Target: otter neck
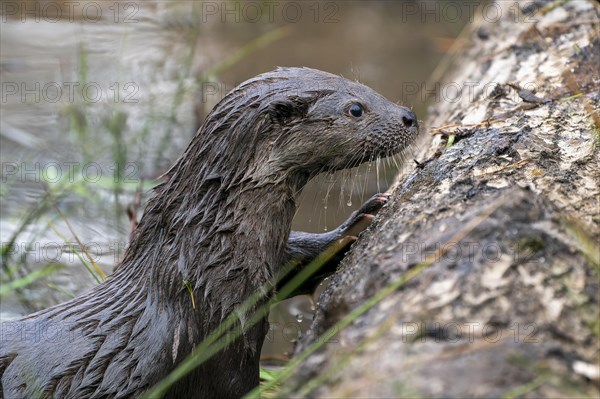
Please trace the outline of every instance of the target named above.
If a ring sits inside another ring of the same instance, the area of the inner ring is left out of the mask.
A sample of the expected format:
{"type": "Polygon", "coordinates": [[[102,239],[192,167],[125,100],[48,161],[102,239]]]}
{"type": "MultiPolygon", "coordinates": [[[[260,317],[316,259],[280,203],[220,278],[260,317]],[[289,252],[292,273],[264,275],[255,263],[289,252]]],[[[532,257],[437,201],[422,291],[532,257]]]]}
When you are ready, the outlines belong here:
{"type": "Polygon", "coordinates": [[[296,206],[295,199],[309,176],[301,176],[278,164],[278,158],[272,159],[270,141],[281,134],[279,127],[266,112],[237,112],[240,104],[231,104],[225,99],[207,118],[184,153],[167,174],[168,180],[156,188],[155,195],[149,202],[125,256],[123,266],[132,270],[151,287],[151,292],[166,298],[184,297],[189,302],[188,288],[192,288],[197,302],[227,309],[244,299],[252,293],[240,290],[256,290],[271,278],[274,270],[282,260],[296,206]],[[233,292],[231,287],[243,287],[233,292]]]}
{"type": "Polygon", "coordinates": [[[230,310],[252,293],[230,289],[239,285],[223,283],[237,280],[247,282],[238,286],[257,290],[272,278],[274,270],[281,263],[296,207],[296,188],[289,184],[257,182],[250,179],[243,181],[229,181],[217,173],[211,172],[197,179],[173,175],[167,183],[157,189],[157,194],[149,203],[124,259],[122,267],[141,271],[151,292],[162,292],[162,298],[180,298],[188,304],[190,299],[188,287],[192,288],[197,303],[207,303],[221,308],[221,312],[230,310]],[[225,286],[229,287],[230,292],[224,292],[225,286]]]}

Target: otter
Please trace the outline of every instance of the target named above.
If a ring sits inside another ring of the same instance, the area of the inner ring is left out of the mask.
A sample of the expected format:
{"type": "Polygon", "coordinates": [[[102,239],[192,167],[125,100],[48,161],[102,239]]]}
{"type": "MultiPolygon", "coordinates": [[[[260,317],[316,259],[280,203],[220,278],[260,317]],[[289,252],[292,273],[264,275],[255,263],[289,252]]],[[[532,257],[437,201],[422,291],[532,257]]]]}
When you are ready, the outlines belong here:
{"type": "MultiPolygon", "coordinates": [[[[300,258],[305,263],[341,236],[356,234],[354,229],[374,214],[386,200],[382,195],[374,197],[334,232],[319,234],[290,232],[298,197],[304,185],[317,174],[353,167],[361,163],[399,153],[414,141],[419,129],[415,114],[409,109],[392,103],[368,87],[332,74],[309,68],[280,68],[245,81],[225,96],[208,115],[182,156],[175,162],[162,183],[155,187],[118,268],[106,281],[79,297],[3,325],[0,353],[1,394],[6,398],[53,397],[82,398],[119,398],[140,396],[172,371],[212,331],[247,298],[264,287],[289,259],[300,258]]],[[[259,355],[269,324],[264,320],[244,330],[244,334],[170,387],[167,397],[196,398],[239,398],[259,384],[259,355]]],[[[240,325],[246,316],[239,314],[240,325]]]]}

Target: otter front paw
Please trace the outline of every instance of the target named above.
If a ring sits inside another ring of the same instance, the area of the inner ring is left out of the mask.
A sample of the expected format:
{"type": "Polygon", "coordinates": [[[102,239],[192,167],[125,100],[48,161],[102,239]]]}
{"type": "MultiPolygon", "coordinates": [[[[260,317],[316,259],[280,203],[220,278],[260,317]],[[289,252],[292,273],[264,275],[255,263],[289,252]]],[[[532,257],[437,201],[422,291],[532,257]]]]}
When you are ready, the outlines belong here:
{"type": "Polygon", "coordinates": [[[390,195],[380,193],[374,195],[361,206],[357,211],[353,212],[347,220],[338,228],[340,236],[356,236],[361,232],[366,229],[380,209],[386,204],[389,199],[390,195]]]}

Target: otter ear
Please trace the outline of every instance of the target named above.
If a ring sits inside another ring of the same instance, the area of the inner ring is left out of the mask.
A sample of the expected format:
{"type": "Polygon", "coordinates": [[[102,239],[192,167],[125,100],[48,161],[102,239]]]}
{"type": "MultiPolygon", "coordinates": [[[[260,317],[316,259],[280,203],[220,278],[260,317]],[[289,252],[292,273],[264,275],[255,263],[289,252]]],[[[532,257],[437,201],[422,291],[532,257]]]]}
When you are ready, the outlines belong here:
{"type": "Polygon", "coordinates": [[[302,96],[296,95],[288,96],[284,98],[273,100],[268,107],[268,113],[274,121],[281,125],[285,125],[293,120],[303,118],[307,115],[310,107],[315,104],[318,100],[335,92],[334,90],[326,89],[320,89],[322,90],[308,91],[304,92],[302,96]]]}
{"type": "Polygon", "coordinates": [[[268,113],[274,121],[281,125],[286,125],[292,120],[302,118],[306,115],[311,104],[313,104],[316,98],[310,97],[291,96],[282,99],[278,99],[271,102],[268,107],[268,113]]]}

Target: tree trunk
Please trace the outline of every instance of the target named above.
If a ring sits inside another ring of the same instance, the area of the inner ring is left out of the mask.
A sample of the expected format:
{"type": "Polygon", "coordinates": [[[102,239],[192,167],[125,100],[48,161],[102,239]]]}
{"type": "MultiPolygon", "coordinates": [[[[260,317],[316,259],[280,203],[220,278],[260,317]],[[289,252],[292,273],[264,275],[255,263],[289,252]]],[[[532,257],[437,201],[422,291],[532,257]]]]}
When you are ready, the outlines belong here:
{"type": "Polygon", "coordinates": [[[485,16],[501,9],[502,18],[472,23],[454,55],[454,73],[441,86],[420,141],[417,167],[400,175],[389,204],[355,246],[320,298],[314,322],[297,351],[316,350],[299,365],[286,385],[285,395],[319,397],[516,397],[600,396],[599,248],[600,230],[599,201],[599,133],[600,125],[598,3],[582,0],[568,2],[499,2],[476,13],[485,16]],[[322,334],[337,334],[319,348],[322,334]]]}

